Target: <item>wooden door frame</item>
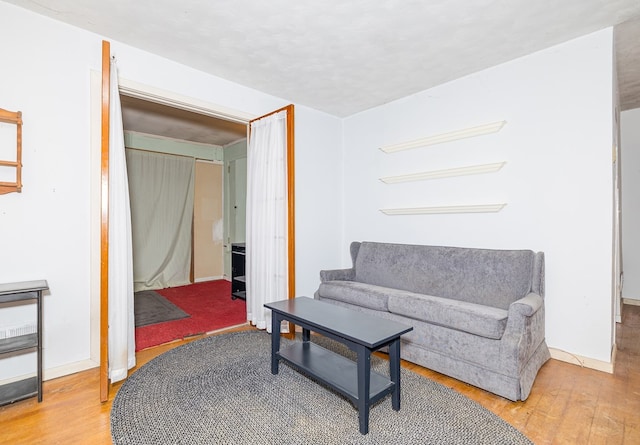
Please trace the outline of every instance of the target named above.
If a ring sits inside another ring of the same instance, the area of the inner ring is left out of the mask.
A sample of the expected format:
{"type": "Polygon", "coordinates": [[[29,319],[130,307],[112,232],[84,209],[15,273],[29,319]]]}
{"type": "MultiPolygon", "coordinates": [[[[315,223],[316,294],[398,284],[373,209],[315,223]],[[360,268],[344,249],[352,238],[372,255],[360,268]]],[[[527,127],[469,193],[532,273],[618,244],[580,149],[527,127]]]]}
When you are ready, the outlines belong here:
{"type": "Polygon", "coordinates": [[[108,362],[108,283],[109,235],[109,143],[110,117],[110,42],[102,40],[102,72],[101,95],[101,183],[100,254],[100,401],[105,403],[108,399],[109,393],[108,362]]]}

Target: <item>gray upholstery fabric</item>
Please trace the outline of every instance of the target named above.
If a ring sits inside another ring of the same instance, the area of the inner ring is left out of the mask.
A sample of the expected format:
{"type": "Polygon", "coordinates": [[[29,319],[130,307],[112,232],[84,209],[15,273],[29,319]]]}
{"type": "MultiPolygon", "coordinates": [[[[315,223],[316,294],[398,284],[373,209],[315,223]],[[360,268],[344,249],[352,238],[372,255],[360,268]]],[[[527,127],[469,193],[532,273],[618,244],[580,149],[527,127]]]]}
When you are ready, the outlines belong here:
{"type": "Polygon", "coordinates": [[[402,336],[402,358],[474,385],[512,400],[526,400],[539,369],[550,357],[545,340],[544,295],[544,254],[528,251],[469,249],[461,248],[354,242],[350,245],[354,268],[321,272],[321,284],[314,298],[414,326],[414,330],[402,336]]]}
{"type": "Polygon", "coordinates": [[[326,298],[337,300],[381,311],[389,311],[388,303],[389,296],[396,292],[403,292],[395,290],[353,281],[329,281],[320,285],[320,293],[326,298]]]}
{"type": "Polygon", "coordinates": [[[386,311],[419,320],[438,324],[455,329],[490,338],[498,339],[502,337],[506,324],[508,311],[501,309],[449,299],[424,295],[352,281],[329,281],[320,285],[319,292],[322,297],[381,311],[386,311]]]}
{"type": "Polygon", "coordinates": [[[324,270],[320,272],[321,281],[324,282],[334,281],[338,280],[343,281],[351,281],[355,279],[355,269],[339,269],[337,270],[324,270]]]}
{"type": "Polygon", "coordinates": [[[452,247],[427,246],[364,242],[360,246],[355,264],[355,281],[408,291],[492,306],[506,310],[510,303],[523,297],[531,290],[533,276],[534,252],[527,250],[502,250],[472,249],[452,247]]]}
{"type": "Polygon", "coordinates": [[[411,293],[389,296],[388,307],[389,312],[415,319],[432,323],[469,333],[493,339],[501,339],[506,325],[508,312],[506,310],[450,299],[411,293]]]}
{"type": "MultiPolygon", "coordinates": [[[[550,358],[546,342],[542,341],[526,363],[517,363],[502,340],[493,340],[464,333],[440,326],[416,320],[410,323],[415,329],[402,337],[401,355],[403,359],[426,367],[435,371],[455,378],[514,401],[525,400],[529,395],[539,368],[550,358]],[[504,369],[500,369],[503,364],[510,365],[504,369]]],[[[399,315],[323,298],[316,292],[315,297],[334,304],[407,324],[407,318],[399,315]]]]}
{"type": "Polygon", "coordinates": [[[541,252],[537,252],[535,257],[534,266],[534,270],[533,281],[531,291],[539,295],[544,298],[545,294],[545,271],[544,254],[541,252]]]}

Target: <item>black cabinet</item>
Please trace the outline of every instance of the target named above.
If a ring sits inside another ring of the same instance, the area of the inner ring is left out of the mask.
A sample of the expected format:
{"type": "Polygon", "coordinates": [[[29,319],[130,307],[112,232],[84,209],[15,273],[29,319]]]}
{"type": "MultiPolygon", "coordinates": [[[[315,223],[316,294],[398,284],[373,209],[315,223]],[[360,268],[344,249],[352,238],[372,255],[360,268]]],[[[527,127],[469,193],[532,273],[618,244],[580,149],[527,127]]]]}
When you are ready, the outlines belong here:
{"type": "Polygon", "coordinates": [[[246,255],[245,248],[245,243],[233,243],[231,252],[232,256],[232,299],[240,298],[242,299],[246,299],[245,260],[246,255]]]}
{"type": "Polygon", "coordinates": [[[36,376],[27,378],[0,386],[0,406],[37,395],[38,402],[42,402],[42,291],[49,289],[46,280],[35,281],[0,284],[0,309],[13,304],[22,304],[21,302],[30,301],[37,304],[37,332],[0,339],[0,360],[5,355],[32,352],[35,348],[37,355],[37,363],[36,376]]]}

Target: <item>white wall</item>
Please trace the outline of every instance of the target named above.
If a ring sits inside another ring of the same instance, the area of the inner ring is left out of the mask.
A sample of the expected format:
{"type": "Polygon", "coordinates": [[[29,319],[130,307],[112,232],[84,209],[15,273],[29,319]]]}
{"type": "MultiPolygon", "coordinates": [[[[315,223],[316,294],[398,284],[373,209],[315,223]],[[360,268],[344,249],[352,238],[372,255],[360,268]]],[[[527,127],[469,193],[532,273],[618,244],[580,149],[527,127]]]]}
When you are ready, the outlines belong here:
{"type": "MultiPolygon", "coordinates": [[[[44,298],[44,358],[46,367],[51,368],[88,359],[89,355],[89,219],[90,215],[89,190],[90,173],[89,168],[89,69],[100,65],[100,42],[97,37],[87,38],[86,34],[0,2],[0,40],[11,44],[0,45],[0,107],[23,113],[23,192],[0,196],[0,282],[46,279],[51,290],[44,298]]],[[[27,373],[36,368],[25,366],[25,356],[2,360],[0,379],[27,373]]],[[[0,311],[0,324],[20,323],[27,320],[22,307],[0,311]]]]}
{"type": "Polygon", "coordinates": [[[319,116],[308,109],[296,107],[296,146],[295,150],[296,198],[296,295],[312,297],[320,282],[319,271],[339,262],[342,254],[342,196],[343,192],[342,165],[342,124],[337,122],[330,115],[319,116]],[[310,130],[303,133],[297,130],[301,126],[310,130]],[[313,120],[316,122],[315,129],[310,129],[313,120]]]}
{"type": "Polygon", "coordinates": [[[622,292],[623,298],[640,302],[640,229],[640,180],[640,108],[622,112],[620,117],[621,125],[621,137],[622,221],[622,241],[624,282],[622,292]]]}
{"type": "MultiPolygon", "coordinates": [[[[90,81],[92,72],[101,70],[101,37],[93,34],[0,2],[0,40],[12,43],[0,46],[0,107],[23,112],[24,125],[23,156],[23,193],[0,196],[0,283],[47,278],[51,289],[44,301],[44,367],[50,371],[54,368],[70,371],[90,366],[90,294],[95,287],[91,280],[91,229],[92,213],[99,206],[91,202],[92,168],[90,148],[92,119],[90,81]]],[[[336,262],[340,255],[337,242],[340,224],[339,181],[325,179],[335,177],[335,160],[340,158],[341,123],[338,119],[302,106],[296,106],[296,137],[297,241],[298,294],[310,294],[316,287],[321,263],[336,262]],[[316,255],[316,248],[336,245],[316,255]]],[[[223,80],[117,42],[112,42],[111,51],[117,57],[120,78],[257,116],[285,105],[287,101],[223,80]]],[[[21,357],[1,361],[0,380],[28,373],[32,369],[21,357]]],[[[0,311],[0,326],[28,317],[27,308],[0,311]]]]}
{"type": "MultiPolygon", "coordinates": [[[[608,363],[611,345],[611,255],[612,31],[608,29],[341,120],[296,104],[296,267],[297,295],[310,295],[317,288],[319,270],[348,265],[348,244],[353,239],[501,248],[527,248],[545,251],[547,262],[547,336],[550,346],[608,363]],[[378,146],[502,119],[509,122],[499,134],[391,155],[380,153],[378,146]],[[497,174],[389,186],[378,182],[380,176],[501,161],[509,163],[497,174]],[[498,214],[390,217],[382,215],[377,209],[389,207],[501,202],[509,204],[498,214]]],[[[12,43],[0,46],[0,107],[24,113],[23,193],[0,196],[0,282],[47,279],[52,290],[45,298],[45,369],[79,369],[89,362],[91,270],[91,212],[97,205],[91,202],[91,125],[90,72],[100,70],[101,37],[0,2],[0,40],[12,43]]],[[[276,109],[288,102],[235,84],[116,42],[111,43],[123,79],[257,115],[276,109]]],[[[29,372],[26,362],[12,358],[0,365],[0,380],[29,372]]],[[[24,307],[0,313],[0,324],[11,324],[29,315],[24,307]]]]}
{"type": "Polygon", "coordinates": [[[612,127],[612,29],[607,29],[466,77],[347,118],[344,123],[344,237],[342,241],[343,265],[349,264],[348,245],[352,240],[365,240],[490,248],[529,249],[546,252],[546,333],[549,346],[604,362],[610,362],[612,342],[612,174],[611,161],[612,127]],[[499,133],[387,155],[377,147],[505,119],[508,123],[499,133]],[[496,162],[508,162],[499,173],[390,185],[381,184],[378,177],[496,162]],[[500,213],[402,216],[384,216],[380,208],[415,207],[494,203],[508,204],[500,213]]]}

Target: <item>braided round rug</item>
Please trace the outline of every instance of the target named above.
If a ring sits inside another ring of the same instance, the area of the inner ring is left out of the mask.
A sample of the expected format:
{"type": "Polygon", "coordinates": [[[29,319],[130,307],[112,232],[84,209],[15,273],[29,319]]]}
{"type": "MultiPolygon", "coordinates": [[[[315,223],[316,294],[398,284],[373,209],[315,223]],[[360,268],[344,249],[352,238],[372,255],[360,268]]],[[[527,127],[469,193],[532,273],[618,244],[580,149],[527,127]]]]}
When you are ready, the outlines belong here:
{"type": "MultiPolygon", "coordinates": [[[[360,435],[358,425],[358,411],[348,399],[308,378],[281,362],[278,376],[270,373],[270,335],[264,332],[250,331],[214,336],[195,341],[162,354],[143,366],[128,378],[115,397],[111,413],[111,431],[114,444],[141,445],[174,444],[497,444],[532,444],[525,436],[503,420],[478,404],[453,390],[405,369],[401,369],[401,410],[392,411],[390,395],[371,406],[368,435],[360,435]]],[[[341,344],[313,335],[312,340],[329,349],[350,356],[351,352],[341,344]]],[[[372,355],[372,368],[388,376],[388,361],[372,355]]],[[[281,345],[285,347],[289,340],[283,339],[281,345]]]]}

